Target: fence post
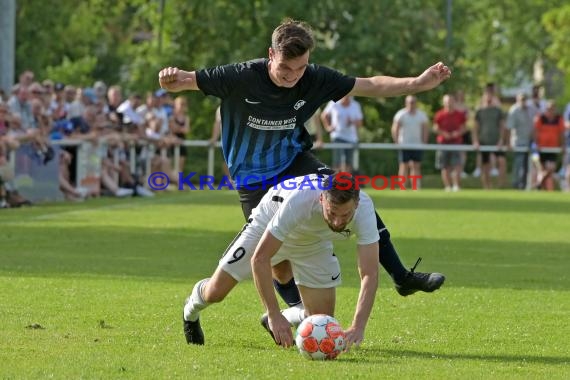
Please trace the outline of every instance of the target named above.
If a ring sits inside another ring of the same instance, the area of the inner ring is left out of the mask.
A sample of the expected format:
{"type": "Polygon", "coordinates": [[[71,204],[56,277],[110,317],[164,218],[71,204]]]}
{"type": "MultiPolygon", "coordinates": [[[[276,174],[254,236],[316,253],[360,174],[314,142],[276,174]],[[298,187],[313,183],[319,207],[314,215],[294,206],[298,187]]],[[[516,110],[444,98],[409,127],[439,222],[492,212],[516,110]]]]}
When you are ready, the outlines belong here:
{"type": "Polygon", "coordinates": [[[208,148],[208,158],[207,175],[210,176],[214,176],[214,145],[212,144],[210,144],[208,148]]]}

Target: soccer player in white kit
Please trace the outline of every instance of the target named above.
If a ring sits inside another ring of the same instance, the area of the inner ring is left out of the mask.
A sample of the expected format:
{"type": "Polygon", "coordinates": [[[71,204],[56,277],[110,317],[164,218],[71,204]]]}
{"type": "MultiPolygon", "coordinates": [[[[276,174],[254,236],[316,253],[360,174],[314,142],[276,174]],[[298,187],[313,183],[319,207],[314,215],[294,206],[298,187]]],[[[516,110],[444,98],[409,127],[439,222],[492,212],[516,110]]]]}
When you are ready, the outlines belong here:
{"type": "Polygon", "coordinates": [[[204,336],[199,322],[200,312],[210,304],[222,301],[238,282],[253,276],[267,313],[264,317],[264,325],[273,336],[277,344],[287,347],[293,344],[291,326],[300,323],[307,315],[318,314],[334,315],[335,299],[335,289],[341,282],[341,272],[339,262],[333,251],[333,240],[347,240],[354,234],[357,238],[358,267],[361,279],[361,289],[352,325],[346,330],[347,346],[360,343],[363,339],[365,327],[372,309],[378,283],[378,262],[377,258],[379,234],[375,227],[375,210],[370,196],[359,191],[351,174],[344,173],[329,177],[314,175],[300,177],[280,183],[268,192],[254,210],[248,222],[226,251],[212,277],[199,281],[195,286],[184,308],[184,331],[188,344],[204,344],[204,336]],[[284,260],[291,262],[295,280],[301,294],[303,305],[292,307],[281,312],[273,288],[271,267],[284,260]]]}

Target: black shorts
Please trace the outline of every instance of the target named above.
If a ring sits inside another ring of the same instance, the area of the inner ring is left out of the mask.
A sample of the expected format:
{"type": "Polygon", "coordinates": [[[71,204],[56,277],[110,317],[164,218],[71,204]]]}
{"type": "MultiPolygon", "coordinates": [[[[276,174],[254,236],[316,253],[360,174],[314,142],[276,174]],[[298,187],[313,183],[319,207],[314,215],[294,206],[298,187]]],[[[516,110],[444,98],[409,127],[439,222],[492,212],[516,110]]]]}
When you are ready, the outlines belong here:
{"type": "Polygon", "coordinates": [[[406,163],[410,161],[419,162],[423,161],[422,160],[423,155],[423,151],[419,150],[402,150],[398,152],[398,159],[400,163],[406,163]]]}
{"type": "Polygon", "coordinates": [[[482,163],[485,164],[490,162],[490,155],[493,154],[497,157],[505,157],[505,152],[501,151],[490,152],[486,151],[487,152],[481,152],[482,163]]]}
{"type": "Polygon", "coordinates": [[[540,158],[540,162],[543,164],[547,162],[557,162],[557,160],[558,158],[556,153],[539,153],[540,158]]]}
{"type": "MultiPolygon", "coordinates": [[[[277,176],[275,183],[279,183],[282,178],[289,177],[297,177],[312,174],[322,174],[329,175],[334,173],[334,171],[315,157],[312,153],[306,151],[298,154],[293,161],[290,166],[277,176]]],[[[273,187],[274,179],[268,179],[265,183],[251,184],[248,183],[248,187],[256,189],[249,189],[243,186],[238,189],[239,198],[242,205],[242,211],[246,220],[247,220],[253,209],[258,205],[262,198],[269,189],[273,187]]]]}

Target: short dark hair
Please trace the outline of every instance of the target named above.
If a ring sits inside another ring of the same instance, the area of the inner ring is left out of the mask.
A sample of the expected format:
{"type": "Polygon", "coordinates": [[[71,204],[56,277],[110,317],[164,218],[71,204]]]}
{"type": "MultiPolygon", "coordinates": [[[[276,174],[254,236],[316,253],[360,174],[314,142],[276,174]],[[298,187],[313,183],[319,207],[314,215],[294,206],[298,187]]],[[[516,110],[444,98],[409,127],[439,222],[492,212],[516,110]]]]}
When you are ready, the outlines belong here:
{"type": "Polygon", "coordinates": [[[312,29],[308,24],[300,21],[296,21],[287,17],[280,25],[275,28],[272,35],[272,41],[271,46],[273,50],[282,54],[287,59],[297,58],[312,50],[315,46],[315,42],[312,29]]]}
{"type": "Polygon", "coordinates": [[[358,202],[360,193],[359,187],[356,183],[355,178],[352,174],[345,172],[339,172],[324,179],[322,188],[324,189],[323,194],[330,203],[337,204],[345,204],[351,200],[358,202]]]}

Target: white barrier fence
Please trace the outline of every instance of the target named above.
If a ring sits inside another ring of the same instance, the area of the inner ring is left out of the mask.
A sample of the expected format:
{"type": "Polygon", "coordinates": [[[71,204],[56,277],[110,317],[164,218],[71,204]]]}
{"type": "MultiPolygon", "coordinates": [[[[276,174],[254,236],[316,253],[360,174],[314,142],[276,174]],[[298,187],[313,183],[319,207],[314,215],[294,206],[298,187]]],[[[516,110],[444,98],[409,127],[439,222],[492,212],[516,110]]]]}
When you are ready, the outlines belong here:
{"type": "MultiPolygon", "coordinates": [[[[497,146],[481,146],[476,150],[472,145],[451,145],[429,144],[404,144],[382,143],[361,143],[357,144],[341,143],[324,143],[320,149],[354,149],[354,167],[358,169],[360,150],[412,150],[435,151],[458,151],[473,152],[477,151],[484,152],[493,152],[497,151],[497,146]]],[[[212,144],[207,140],[185,140],[182,145],[189,147],[202,147],[208,148],[208,159],[207,174],[211,176],[214,174],[214,167],[215,150],[221,146],[220,143],[212,144]]],[[[505,152],[517,152],[530,153],[530,148],[526,147],[519,147],[502,150],[505,152]]],[[[543,148],[540,152],[553,153],[561,153],[563,149],[557,148],[543,148]]],[[[176,171],[178,171],[178,166],[179,148],[176,146],[174,163],[176,171]]],[[[164,155],[167,149],[163,149],[164,155]]]]}
{"type": "MultiPolygon", "coordinates": [[[[471,145],[410,144],[372,143],[349,144],[345,143],[324,143],[320,149],[354,149],[353,165],[355,169],[359,169],[360,150],[373,150],[377,151],[392,150],[452,151],[477,152],[497,152],[497,146],[480,146],[477,150],[471,145]]],[[[54,140],[51,144],[61,147],[77,147],[77,156],[75,178],[78,185],[90,187],[99,185],[100,165],[101,159],[106,153],[97,150],[105,149],[103,144],[98,148],[89,142],[74,140],[54,140]]],[[[138,163],[140,170],[147,174],[151,173],[151,162],[153,157],[158,154],[166,158],[168,151],[166,147],[156,151],[154,145],[142,141],[136,145],[131,144],[128,149],[128,159],[131,172],[136,173],[138,163]],[[144,153],[137,155],[137,147],[141,148],[144,153]]],[[[220,148],[220,143],[211,144],[209,140],[186,140],[181,145],[191,148],[207,148],[207,175],[214,176],[216,150],[220,148]]],[[[180,164],[180,146],[174,146],[173,151],[173,168],[175,172],[181,171],[180,164]]],[[[126,153],[116,148],[112,158],[116,164],[126,153]]],[[[530,153],[530,149],[525,147],[502,150],[506,152],[517,152],[530,153]]],[[[561,148],[546,148],[540,152],[553,153],[561,153],[561,148]]],[[[10,163],[14,169],[16,159],[15,152],[11,152],[10,163]]],[[[531,158],[529,153],[529,168],[531,158]]]]}

